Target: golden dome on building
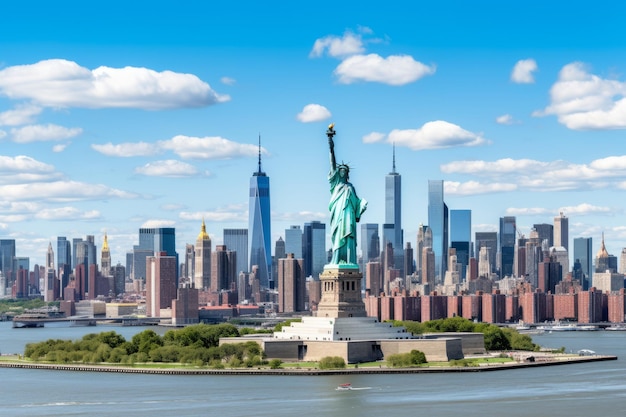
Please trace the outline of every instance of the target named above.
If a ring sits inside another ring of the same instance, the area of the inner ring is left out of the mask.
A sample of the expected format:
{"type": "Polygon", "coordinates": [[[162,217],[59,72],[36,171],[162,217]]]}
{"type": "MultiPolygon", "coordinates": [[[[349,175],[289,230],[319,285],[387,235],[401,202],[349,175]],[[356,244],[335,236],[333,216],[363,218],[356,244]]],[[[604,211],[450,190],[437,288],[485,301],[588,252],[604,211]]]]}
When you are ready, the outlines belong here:
{"type": "Polygon", "coordinates": [[[108,241],[106,232],[105,232],[103,245],[102,247],[102,252],[109,251],[108,241]]]}
{"type": "Polygon", "coordinates": [[[207,232],[206,233],[206,228],[204,218],[203,218],[202,222],[201,231],[198,236],[197,239],[198,240],[210,240],[210,238],[207,232]]]}

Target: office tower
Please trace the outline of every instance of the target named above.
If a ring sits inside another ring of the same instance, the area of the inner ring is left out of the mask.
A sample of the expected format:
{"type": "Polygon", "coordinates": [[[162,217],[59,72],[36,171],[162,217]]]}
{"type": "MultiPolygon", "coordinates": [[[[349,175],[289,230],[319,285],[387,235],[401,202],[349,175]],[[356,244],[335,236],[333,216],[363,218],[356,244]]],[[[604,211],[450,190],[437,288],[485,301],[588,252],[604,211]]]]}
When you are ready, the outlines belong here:
{"type": "Polygon", "coordinates": [[[15,239],[0,239],[0,269],[5,279],[6,284],[8,285],[15,280],[15,276],[11,273],[16,272],[12,270],[13,263],[13,259],[16,253],[15,239]]]}
{"type": "Polygon", "coordinates": [[[545,293],[551,292],[549,293],[555,294],[556,285],[562,280],[563,269],[560,263],[552,257],[546,257],[543,261],[538,263],[538,284],[537,288],[541,289],[545,293]]]}
{"type": "Polygon", "coordinates": [[[391,242],[393,247],[396,268],[403,268],[403,246],[403,232],[401,222],[401,175],[396,171],[395,156],[395,144],[393,150],[393,157],[392,170],[385,178],[385,223],[383,226],[383,247],[386,247],[387,242],[391,242]]]}
{"type": "Polygon", "coordinates": [[[410,242],[406,242],[406,245],[404,251],[404,255],[403,259],[404,261],[404,265],[403,269],[405,276],[411,275],[415,272],[414,267],[414,260],[413,249],[411,246],[410,242]]]}
{"type": "Polygon", "coordinates": [[[71,267],[72,263],[72,259],[71,244],[66,238],[67,237],[59,236],[57,238],[57,266],[60,270],[64,264],[68,266],[71,267]]]}
{"type": "Polygon", "coordinates": [[[286,254],[293,253],[295,259],[303,259],[303,237],[302,230],[299,225],[292,225],[289,229],[285,229],[285,250],[286,254]]]}
{"type": "Polygon", "coordinates": [[[259,268],[258,278],[260,281],[261,287],[266,288],[270,287],[272,279],[271,274],[271,241],[270,184],[269,177],[262,171],[261,164],[261,154],[260,135],[259,138],[258,171],[254,173],[250,180],[249,201],[249,229],[250,236],[248,254],[249,256],[248,271],[252,271],[252,266],[257,265],[259,268]]]}
{"type": "Polygon", "coordinates": [[[473,256],[471,249],[471,210],[462,209],[464,210],[450,210],[450,247],[456,250],[457,263],[460,265],[461,271],[460,277],[462,282],[466,280],[467,266],[469,262],[469,258],[473,256]]]}
{"type": "Polygon", "coordinates": [[[548,247],[554,246],[553,241],[554,243],[554,229],[553,225],[547,224],[534,224],[533,227],[536,231],[538,235],[540,242],[540,246],[546,239],[548,243],[548,247]]]}
{"type": "Polygon", "coordinates": [[[591,282],[593,269],[592,238],[579,237],[574,239],[574,260],[578,260],[581,265],[583,275],[583,279],[580,283],[584,291],[588,290],[591,282]]]}
{"type": "Polygon", "coordinates": [[[133,251],[128,251],[126,254],[126,270],[127,278],[133,278],[134,255],[133,251]]]}
{"type": "Polygon", "coordinates": [[[380,241],[378,229],[378,224],[370,223],[361,223],[361,252],[362,262],[364,265],[373,260],[377,259],[380,255],[380,241]]]}
{"type": "Polygon", "coordinates": [[[172,308],[172,300],[176,299],[177,293],[177,260],[176,256],[168,256],[165,251],[161,251],[152,256],[146,258],[146,313],[147,317],[160,317],[160,309],[172,308]]]}
{"type": "Polygon", "coordinates": [[[94,235],[87,235],[85,241],[87,245],[87,265],[89,266],[93,265],[97,265],[97,249],[95,243],[95,239],[94,235]]]}
{"type": "Polygon", "coordinates": [[[278,272],[278,260],[281,259],[286,258],[285,242],[280,236],[275,243],[274,251],[274,255],[272,258],[273,277],[276,277],[278,272]]]}
{"type": "Polygon", "coordinates": [[[139,228],[139,248],[150,250],[155,254],[159,252],[166,252],[167,256],[173,256],[177,257],[176,249],[175,228],[139,228]]]}
{"type": "Polygon", "coordinates": [[[305,274],[306,277],[311,276],[317,280],[324,269],[324,265],[328,262],[328,256],[326,250],[326,239],[325,224],[318,221],[313,221],[304,225],[303,244],[303,254],[305,274]]]}
{"type": "Polygon", "coordinates": [[[491,248],[487,246],[481,246],[479,250],[478,265],[478,273],[479,277],[490,278],[492,272],[490,259],[491,255],[491,248]]]}
{"type": "Polygon", "coordinates": [[[513,216],[500,217],[500,240],[499,244],[500,264],[499,275],[500,279],[507,277],[512,277],[514,273],[515,244],[516,242],[516,218],[513,216]]]}
{"type": "Polygon", "coordinates": [[[294,258],[293,253],[289,253],[285,258],[278,258],[278,268],[277,281],[279,312],[284,313],[298,312],[305,310],[306,282],[303,267],[303,260],[294,258]]]}
{"type": "Polygon", "coordinates": [[[432,248],[435,258],[435,279],[436,283],[442,282],[447,266],[448,232],[448,208],[444,201],[444,180],[428,180],[428,221],[432,234],[433,245],[432,248]]]}
{"type": "Polygon", "coordinates": [[[432,251],[432,231],[429,227],[424,225],[420,223],[418,227],[417,238],[416,257],[416,270],[422,281],[425,279],[421,276],[422,266],[423,252],[424,248],[430,247],[432,251]]]}
{"type": "Polygon", "coordinates": [[[622,274],[626,274],[626,248],[622,248],[621,255],[620,254],[619,268],[618,272],[622,274]]]}
{"type": "Polygon", "coordinates": [[[525,252],[526,258],[526,266],[525,266],[527,281],[531,284],[533,288],[537,288],[538,284],[538,265],[544,258],[542,251],[542,243],[536,230],[532,228],[529,238],[526,242],[526,248],[525,252]]]}
{"type": "Polygon", "coordinates": [[[184,279],[186,284],[193,285],[195,289],[195,248],[193,244],[186,244],[185,249],[185,257],[183,266],[184,270],[180,276],[181,282],[184,277],[184,279]]]}
{"type": "Polygon", "coordinates": [[[107,235],[105,232],[103,244],[101,252],[101,272],[103,276],[109,276],[111,268],[111,259],[110,250],[108,244],[108,240],[107,235]]]}
{"type": "Polygon", "coordinates": [[[235,229],[223,229],[223,243],[227,248],[229,250],[237,253],[237,273],[249,271],[248,258],[248,229],[243,228],[235,229]]]}
{"type": "Polygon", "coordinates": [[[210,288],[212,292],[218,292],[222,290],[235,290],[238,274],[236,270],[236,252],[227,250],[226,245],[216,245],[216,249],[212,254],[212,258],[211,265],[212,269],[211,276],[211,284],[210,288]]]}
{"type": "Polygon", "coordinates": [[[432,292],[435,286],[435,267],[436,269],[435,260],[435,255],[431,247],[424,247],[422,253],[422,263],[421,284],[429,284],[429,288],[432,292]]]}
{"type": "Polygon", "coordinates": [[[567,251],[569,247],[568,244],[569,235],[568,230],[568,217],[564,216],[563,212],[560,212],[559,216],[554,218],[553,237],[555,247],[564,247],[567,251]]]}
{"type": "Polygon", "coordinates": [[[54,253],[51,242],[49,242],[49,245],[47,250],[46,259],[46,263],[45,268],[54,270],[55,268],[54,253]]]}
{"type": "Polygon", "coordinates": [[[199,289],[205,289],[210,288],[211,284],[212,273],[211,264],[211,240],[207,232],[204,218],[201,225],[201,231],[197,237],[194,249],[195,253],[194,268],[194,288],[199,289]]]}
{"type": "Polygon", "coordinates": [[[371,296],[379,296],[382,291],[382,284],[381,263],[378,261],[371,261],[366,264],[365,271],[366,269],[366,290],[369,290],[371,296]]]}
{"type": "MultiPolygon", "coordinates": [[[[497,240],[497,232],[476,232],[475,237],[475,244],[476,250],[479,254],[482,247],[486,247],[489,249],[488,252],[489,268],[491,273],[497,271],[497,261],[496,263],[498,249],[497,240]]],[[[479,269],[480,267],[480,261],[479,263],[479,269]]]]}
{"type": "Polygon", "coordinates": [[[55,286],[59,287],[58,286],[56,278],[54,255],[54,253],[51,242],[49,242],[46,257],[46,263],[43,274],[44,282],[43,289],[44,301],[54,301],[57,293],[59,292],[57,287],[55,292],[55,286]]]}
{"type": "Polygon", "coordinates": [[[281,236],[279,237],[277,241],[275,243],[275,249],[274,251],[276,259],[281,259],[286,258],[286,254],[285,243],[281,236]]]}
{"type": "Polygon", "coordinates": [[[111,267],[111,274],[113,277],[113,293],[118,297],[125,293],[125,282],[126,274],[125,267],[118,262],[118,264],[111,267]]]}

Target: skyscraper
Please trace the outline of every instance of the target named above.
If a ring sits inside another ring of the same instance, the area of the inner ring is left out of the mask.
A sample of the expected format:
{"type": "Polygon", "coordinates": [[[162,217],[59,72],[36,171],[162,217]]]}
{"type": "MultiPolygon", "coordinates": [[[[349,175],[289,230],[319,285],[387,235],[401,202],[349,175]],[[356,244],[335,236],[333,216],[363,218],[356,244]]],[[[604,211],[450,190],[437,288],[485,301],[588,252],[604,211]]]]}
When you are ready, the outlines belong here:
{"type": "Polygon", "coordinates": [[[165,309],[172,306],[172,300],[176,299],[177,291],[177,260],[175,256],[169,256],[164,252],[157,252],[155,256],[148,256],[146,260],[146,315],[149,317],[160,317],[160,310],[165,309]]]}
{"type": "MultiPolygon", "coordinates": [[[[568,242],[569,237],[568,228],[568,218],[564,215],[562,211],[558,216],[554,218],[554,228],[553,230],[554,246],[559,247],[564,247],[567,251],[569,247],[568,242]]],[[[567,271],[563,271],[566,273],[567,271]]]]}
{"type": "Polygon", "coordinates": [[[218,292],[222,290],[229,290],[236,289],[238,273],[236,271],[236,252],[228,250],[226,245],[216,245],[216,249],[212,254],[212,260],[211,265],[212,269],[211,276],[211,286],[210,288],[212,292],[218,292]]]}
{"type": "Polygon", "coordinates": [[[252,271],[252,266],[256,265],[259,267],[258,278],[262,287],[268,288],[272,280],[271,271],[272,264],[271,259],[270,188],[270,184],[269,177],[262,171],[261,162],[261,156],[260,135],[259,138],[258,172],[254,172],[250,180],[249,201],[249,231],[250,235],[248,255],[249,253],[249,267],[248,271],[252,271]]]}
{"type": "Polygon", "coordinates": [[[501,279],[505,277],[512,277],[514,273],[515,244],[516,242],[516,218],[513,216],[500,217],[499,249],[500,259],[500,271],[499,276],[501,279]]]}
{"type": "Polygon", "coordinates": [[[233,251],[237,253],[237,274],[241,272],[249,272],[248,266],[248,229],[242,228],[238,229],[223,229],[223,242],[226,246],[228,250],[233,251]]]}
{"type": "Polygon", "coordinates": [[[299,259],[303,258],[303,237],[302,230],[299,225],[292,225],[289,229],[285,229],[285,252],[288,254],[293,253],[295,259],[299,259]]]}
{"type": "Polygon", "coordinates": [[[492,274],[497,270],[497,257],[498,247],[497,236],[497,232],[476,232],[475,237],[475,244],[476,252],[480,254],[480,250],[484,247],[488,248],[488,253],[489,269],[492,274]]]}
{"type": "Polygon", "coordinates": [[[361,226],[361,243],[360,241],[362,264],[364,265],[380,257],[380,242],[378,228],[378,224],[370,223],[362,223],[361,226]]]}
{"type": "Polygon", "coordinates": [[[548,247],[554,246],[553,241],[554,243],[554,229],[553,225],[544,223],[542,224],[534,224],[533,227],[536,231],[541,245],[545,239],[548,243],[548,247]]]}
{"type": "Polygon", "coordinates": [[[16,247],[14,239],[0,239],[0,268],[2,273],[5,277],[7,284],[15,279],[15,275],[11,276],[11,272],[17,272],[12,270],[13,264],[13,259],[16,253],[16,247]]]}
{"type": "MultiPolygon", "coordinates": [[[[147,256],[153,256],[160,252],[165,252],[167,256],[174,256],[176,259],[176,264],[178,264],[178,255],[176,251],[175,228],[139,228],[139,245],[134,247],[134,263],[133,267],[135,280],[146,276],[145,266],[147,265],[145,260],[147,256]]],[[[176,275],[178,281],[178,268],[176,268],[176,275]]]]}
{"type": "Polygon", "coordinates": [[[441,283],[447,267],[448,229],[448,208],[444,201],[444,180],[428,180],[428,225],[432,232],[433,249],[435,260],[434,270],[436,283],[441,283]]]}
{"type": "Polygon", "coordinates": [[[304,225],[303,250],[303,254],[305,274],[306,277],[311,276],[317,280],[322,272],[325,264],[327,263],[328,257],[326,250],[326,241],[325,224],[318,221],[313,221],[304,225]]]}
{"type": "Polygon", "coordinates": [[[583,280],[581,283],[584,291],[588,290],[591,282],[593,270],[592,238],[579,237],[574,239],[574,261],[578,260],[580,262],[583,274],[583,280]]]}
{"type": "Polygon", "coordinates": [[[384,240],[382,246],[385,247],[387,242],[391,242],[393,247],[396,268],[400,269],[403,268],[403,251],[404,247],[403,242],[403,232],[401,222],[401,175],[396,171],[395,156],[395,144],[393,150],[393,157],[392,170],[385,178],[385,223],[383,227],[384,235],[383,233],[384,240]]]}
{"type": "Polygon", "coordinates": [[[57,236],[57,266],[59,269],[62,268],[62,265],[66,265],[71,268],[72,263],[71,246],[70,242],[64,236],[57,236]]]}
{"type": "Polygon", "coordinates": [[[466,279],[467,266],[469,262],[469,258],[473,256],[471,249],[471,210],[462,209],[464,210],[450,210],[450,246],[456,250],[457,263],[461,265],[460,270],[460,277],[461,281],[465,281],[466,279]]]}
{"type": "Polygon", "coordinates": [[[277,282],[279,303],[279,312],[291,312],[304,311],[305,308],[306,282],[303,269],[303,259],[295,259],[293,253],[289,253],[286,258],[282,258],[278,260],[278,267],[277,282]]]}
{"type": "Polygon", "coordinates": [[[110,250],[108,244],[108,240],[107,235],[105,232],[103,244],[101,252],[101,271],[102,275],[106,277],[110,275],[111,267],[111,259],[110,250]]]}
{"type": "Polygon", "coordinates": [[[206,231],[206,226],[203,219],[201,227],[201,230],[196,240],[194,248],[195,253],[194,268],[194,276],[193,280],[194,284],[194,288],[199,289],[197,290],[210,288],[212,275],[211,262],[212,255],[211,254],[211,241],[210,237],[206,231]]]}

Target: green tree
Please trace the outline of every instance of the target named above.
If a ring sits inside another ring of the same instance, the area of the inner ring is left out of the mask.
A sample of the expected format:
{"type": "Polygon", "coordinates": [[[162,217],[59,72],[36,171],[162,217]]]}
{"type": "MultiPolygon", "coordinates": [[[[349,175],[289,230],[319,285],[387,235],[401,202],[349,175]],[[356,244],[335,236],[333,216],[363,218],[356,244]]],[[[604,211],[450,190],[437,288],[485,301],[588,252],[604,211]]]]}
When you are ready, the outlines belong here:
{"type": "Polygon", "coordinates": [[[320,358],[319,365],[319,369],[344,369],[346,366],[345,360],[341,357],[337,356],[331,356],[327,357],[320,358]]]}

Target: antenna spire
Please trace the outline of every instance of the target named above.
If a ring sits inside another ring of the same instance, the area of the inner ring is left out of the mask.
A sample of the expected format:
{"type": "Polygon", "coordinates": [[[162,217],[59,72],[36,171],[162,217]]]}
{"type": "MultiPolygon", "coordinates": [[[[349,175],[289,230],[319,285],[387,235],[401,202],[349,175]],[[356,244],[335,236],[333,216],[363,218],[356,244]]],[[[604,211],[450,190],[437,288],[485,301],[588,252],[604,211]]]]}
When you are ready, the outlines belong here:
{"type": "Polygon", "coordinates": [[[395,153],[395,142],[393,142],[393,158],[392,173],[396,173],[395,153]]]}
{"type": "Polygon", "coordinates": [[[262,172],[261,161],[261,137],[259,132],[258,143],[258,172],[260,173],[262,172]]]}

